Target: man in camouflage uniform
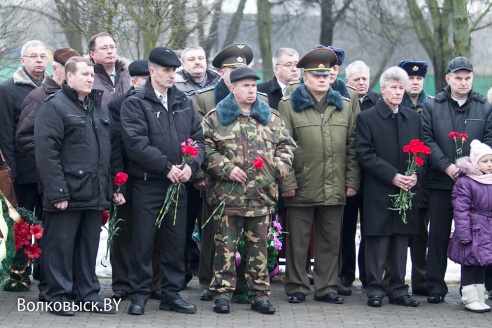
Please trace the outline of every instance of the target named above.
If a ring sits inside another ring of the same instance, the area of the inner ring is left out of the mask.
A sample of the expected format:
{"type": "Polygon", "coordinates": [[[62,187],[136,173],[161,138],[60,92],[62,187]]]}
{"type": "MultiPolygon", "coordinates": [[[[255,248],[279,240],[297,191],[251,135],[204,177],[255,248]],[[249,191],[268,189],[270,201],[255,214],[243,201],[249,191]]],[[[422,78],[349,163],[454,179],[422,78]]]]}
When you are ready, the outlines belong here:
{"type": "MultiPolygon", "coordinates": [[[[244,44],[231,44],[219,52],[212,61],[212,65],[220,70],[221,79],[217,85],[197,91],[193,99],[193,106],[198,117],[202,121],[204,116],[210,111],[216,107],[218,103],[230,94],[230,75],[233,70],[239,67],[247,67],[253,59],[253,53],[250,47],[244,44]]],[[[205,223],[213,211],[205,198],[202,205],[202,225],[204,225],[201,232],[201,247],[199,265],[199,282],[201,290],[199,298],[203,301],[209,301],[213,300],[209,287],[213,277],[213,262],[215,253],[213,224],[205,224],[205,223]]],[[[237,272],[238,278],[234,299],[235,302],[243,303],[244,302],[250,302],[242,296],[242,287],[247,285],[242,270],[237,272]]],[[[196,188],[204,192],[206,191],[204,172],[200,170],[194,174],[193,179],[196,188]]],[[[268,99],[266,95],[258,92],[257,93],[262,100],[268,103],[268,99]]]]}
{"type": "Polygon", "coordinates": [[[215,209],[224,199],[225,203],[223,214],[218,212],[213,217],[214,222],[216,251],[214,261],[214,277],[210,286],[214,299],[214,311],[218,313],[230,313],[229,303],[236,284],[235,256],[240,235],[243,234],[247,250],[245,274],[250,290],[251,309],[263,314],[273,314],[276,308],[270,304],[268,297],[270,286],[267,265],[267,241],[271,215],[274,211],[278,195],[277,183],[287,176],[291,168],[295,144],[285,127],[284,123],[277,111],[269,108],[268,104],[260,100],[256,93],[256,80],[260,79],[250,68],[242,67],[234,70],[230,75],[231,93],[222,101],[203,120],[206,155],[205,165],[208,175],[207,201],[215,209]],[[259,158],[264,162],[262,166],[253,166],[253,161],[259,158]]]}

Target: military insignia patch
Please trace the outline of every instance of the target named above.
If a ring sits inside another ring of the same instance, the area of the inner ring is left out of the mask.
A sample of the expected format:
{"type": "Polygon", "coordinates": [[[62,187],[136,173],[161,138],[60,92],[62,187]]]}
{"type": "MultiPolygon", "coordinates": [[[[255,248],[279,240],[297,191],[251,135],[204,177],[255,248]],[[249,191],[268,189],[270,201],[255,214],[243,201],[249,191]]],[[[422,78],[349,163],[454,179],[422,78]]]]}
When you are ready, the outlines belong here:
{"type": "Polygon", "coordinates": [[[418,71],[419,69],[419,67],[417,66],[415,66],[411,69],[414,71],[418,71]]]}
{"type": "Polygon", "coordinates": [[[320,63],[318,67],[321,68],[325,68],[325,65],[321,64],[320,63]]]}
{"type": "Polygon", "coordinates": [[[244,62],[243,61],[243,58],[241,57],[237,57],[237,61],[240,63],[244,62]]]}
{"type": "Polygon", "coordinates": [[[239,44],[236,46],[240,49],[244,48],[246,46],[242,44],[239,44]]]}

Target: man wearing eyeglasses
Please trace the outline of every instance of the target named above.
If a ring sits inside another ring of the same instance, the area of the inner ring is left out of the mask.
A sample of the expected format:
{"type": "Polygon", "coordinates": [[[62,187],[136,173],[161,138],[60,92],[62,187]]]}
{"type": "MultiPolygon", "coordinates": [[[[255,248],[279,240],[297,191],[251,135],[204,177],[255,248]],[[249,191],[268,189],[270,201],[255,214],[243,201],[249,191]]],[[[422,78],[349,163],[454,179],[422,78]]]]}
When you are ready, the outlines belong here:
{"type": "Polygon", "coordinates": [[[47,64],[47,50],[45,46],[41,41],[35,40],[31,40],[24,44],[21,49],[21,56],[20,61],[22,66],[15,71],[12,77],[4,82],[0,86],[0,148],[11,170],[14,181],[15,190],[19,206],[27,209],[33,211],[35,207],[41,208],[41,198],[38,192],[37,183],[36,165],[34,160],[22,152],[15,142],[15,133],[23,101],[32,90],[38,87],[42,84],[45,77],[45,72],[47,64]]]}
{"type": "Polygon", "coordinates": [[[94,66],[95,78],[93,88],[104,91],[102,101],[106,105],[115,98],[123,94],[131,87],[130,82],[131,78],[128,71],[123,62],[117,59],[117,49],[115,41],[109,33],[104,32],[95,35],[91,37],[88,43],[89,56],[96,66],[94,66]]]}
{"type": "Polygon", "coordinates": [[[257,90],[268,95],[269,104],[271,108],[277,109],[280,99],[284,96],[287,86],[292,82],[299,82],[300,70],[296,65],[299,60],[298,52],[294,49],[290,48],[279,48],[275,53],[273,58],[274,70],[274,76],[269,80],[263,83],[257,84],[257,90]]]}

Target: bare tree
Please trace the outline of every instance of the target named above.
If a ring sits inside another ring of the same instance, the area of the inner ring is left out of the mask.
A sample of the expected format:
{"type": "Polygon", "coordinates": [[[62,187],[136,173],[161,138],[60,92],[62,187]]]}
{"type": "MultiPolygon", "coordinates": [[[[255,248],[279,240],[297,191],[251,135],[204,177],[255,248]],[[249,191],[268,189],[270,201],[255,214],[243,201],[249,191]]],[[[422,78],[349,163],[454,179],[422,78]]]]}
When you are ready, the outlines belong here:
{"type": "Polygon", "coordinates": [[[273,75],[272,51],[271,42],[272,30],[272,26],[271,5],[269,0],[257,0],[257,23],[258,37],[260,46],[260,50],[262,59],[263,75],[263,79],[266,80],[270,79],[273,75]]]}
{"type": "Polygon", "coordinates": [[[474,30],[482,29],[490,24],[480,26],[485,16],[490,10],[492,6],[491,1],[475,1],[476,5],[481,5],[480,13],[476,19],[472,22],[468,11],[469,1],[463,0],[446,0],[442,1],[432,0],[421,1],[411,0],[406,0],[411,17],[420,42],[428,54],[433,64],[436,90],[440,90],[446,85],[445,78],[447,64],[454,56],[470,56],[471,34],[474,30]]]}

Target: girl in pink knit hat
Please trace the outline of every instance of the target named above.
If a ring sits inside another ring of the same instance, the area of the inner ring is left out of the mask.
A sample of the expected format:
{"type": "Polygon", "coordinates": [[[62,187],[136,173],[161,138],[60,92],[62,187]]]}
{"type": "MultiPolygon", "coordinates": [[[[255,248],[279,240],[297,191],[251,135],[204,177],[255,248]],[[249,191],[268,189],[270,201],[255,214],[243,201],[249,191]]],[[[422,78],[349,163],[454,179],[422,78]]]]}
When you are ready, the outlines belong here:
{"type": "Polygon", "coordinates": [[[490,312],[490,308],[485,302],[485,276],[486,266],[492,265],[492,148],[477,140],[472,140],[471,145],[470,157],[465,157],[458,159],[456,164],[462,175],[455,184],[452,193],[452,200],[454,211],[454,219],[455,229],[448,248],[448,257],[453,261],[461,265],[462,300],[465,305],[465,310],[478,313],[490,312]]]}

